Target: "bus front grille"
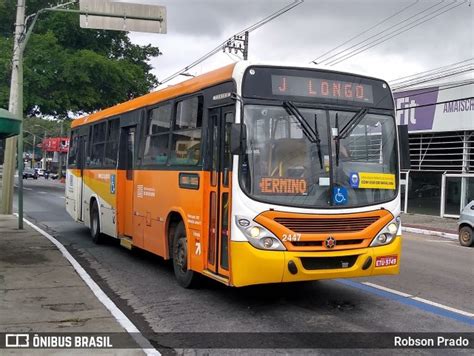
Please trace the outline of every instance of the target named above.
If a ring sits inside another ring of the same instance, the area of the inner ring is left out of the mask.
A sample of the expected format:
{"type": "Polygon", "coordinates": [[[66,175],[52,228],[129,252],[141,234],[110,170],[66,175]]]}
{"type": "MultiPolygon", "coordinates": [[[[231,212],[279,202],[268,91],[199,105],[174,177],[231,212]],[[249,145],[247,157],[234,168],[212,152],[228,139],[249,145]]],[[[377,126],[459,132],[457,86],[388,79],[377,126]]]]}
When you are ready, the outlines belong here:
{"type": "Polygon", "coordinates": [[[355,255],[351,256],[326,257],[300,257],[304,269],[309,270],[337,269],[344,268],[351,268],[355,263],[359,255],[355,255]]]}
{"type": "Polygon", "coordinates": [[[318,217],[314,218],[282,218],[278,217],[274,219],[277,222],[296,233],[307,234],[330,233],[357,232],[365,229],[374,223],[379,219],[379,216],[368,216],[364,217],[355,217],[333,218],[322,218],[318,217]]]}
{"type": "MultiPolygon", "coordinates": [[[[292,241],[291,244],[296,247],[304,247],[308,246],[315,247],[315,246],[319,247],[323,246],[324,241],[292,241]]],[[[348,240],[337,240],[337,244],[338,246],[345,245],[343,246],[352,245],[359,245],[363,243],[365,239],[352,239],[348,240]]]]}

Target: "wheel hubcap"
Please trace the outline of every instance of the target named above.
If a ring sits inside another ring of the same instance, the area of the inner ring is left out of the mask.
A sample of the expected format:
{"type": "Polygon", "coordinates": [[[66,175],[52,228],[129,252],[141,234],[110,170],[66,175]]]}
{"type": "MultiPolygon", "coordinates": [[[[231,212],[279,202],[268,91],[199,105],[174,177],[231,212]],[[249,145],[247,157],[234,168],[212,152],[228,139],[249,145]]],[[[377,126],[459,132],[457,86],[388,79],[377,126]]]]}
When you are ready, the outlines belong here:
{"type": "Polygon", "coordinates": [[[185,240],[181,239],[178,242],[177,246],[176,257],[176,263],[180,270],[184,273],[187,271],[187,255],[185,243],[185,240]]]}
{"type": "Polygon", "coordinates": [[[464,231],[461,235],[461,237],[462,241],[466,243],[468,242],[470,238],[469,233],[465,232],[464,231]]]}
{"type": "Polygon", "coordinates": [[[96,216],[94,214],[92,221],[92,230],[94,235],[96,235],[97,231],[97,225],[98,225],[96,216]]]}

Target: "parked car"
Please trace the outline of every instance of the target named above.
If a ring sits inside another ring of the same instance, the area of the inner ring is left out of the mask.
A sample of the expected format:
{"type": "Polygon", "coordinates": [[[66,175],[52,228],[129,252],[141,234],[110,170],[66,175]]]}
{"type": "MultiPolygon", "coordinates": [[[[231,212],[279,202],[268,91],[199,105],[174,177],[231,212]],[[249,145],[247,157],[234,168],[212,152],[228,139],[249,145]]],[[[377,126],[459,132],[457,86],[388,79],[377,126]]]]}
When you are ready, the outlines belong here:
{"type": "Polygon", "coordinates": [[[44,169],[40,168],[35,168],[35,170],[37,173],[39,177],[44,177],[45,171],[44,169]]]}
{"type": "Polygon", "coordinates": [[[461,245],[467,247],[474,246],[474,199],[462,210],[458,223],[459,227],[459,241],[461,245]]]}
{"type": "Polygon", "coordinates": [[[30,168],[25,168],[23,172],[23,179],[26,179],[31,178],[36,179],[38,178],[38,174],[35,170],[30,168]]]}

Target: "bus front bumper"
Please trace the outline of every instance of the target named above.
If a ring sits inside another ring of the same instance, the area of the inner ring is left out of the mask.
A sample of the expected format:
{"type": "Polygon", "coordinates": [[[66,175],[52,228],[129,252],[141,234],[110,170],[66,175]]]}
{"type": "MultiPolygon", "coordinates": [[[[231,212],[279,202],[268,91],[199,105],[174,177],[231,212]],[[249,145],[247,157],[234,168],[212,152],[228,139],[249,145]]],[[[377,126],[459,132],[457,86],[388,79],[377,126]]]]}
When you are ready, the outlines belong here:
{"type": "Polygon", "coordinates": [[[383,246],[359,249],[334,251],[312,252],[278,251],[267,251],[256,249],[247,242],[231,241],[231,285],[236,286],[243,286],[257,284],[304,281],[327,279],[350,278],[378,275],[391,275],[399,273],[399,269],[401,249],[401,236],[397,236],[390,244],[383,246]]]}

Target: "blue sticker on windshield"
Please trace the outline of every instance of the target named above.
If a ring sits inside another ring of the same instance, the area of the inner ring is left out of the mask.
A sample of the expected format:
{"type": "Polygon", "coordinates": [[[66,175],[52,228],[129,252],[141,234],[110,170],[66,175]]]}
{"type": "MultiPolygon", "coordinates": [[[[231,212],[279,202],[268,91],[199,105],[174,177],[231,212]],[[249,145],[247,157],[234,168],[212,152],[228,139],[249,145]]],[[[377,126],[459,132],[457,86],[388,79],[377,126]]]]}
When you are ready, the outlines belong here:
{"type": "Polygon", "coordinates": [[[359,174],[355,172],[351,172],[349,175],[349,183],[352,188],[359,188],[359,183],[360,181],[359,174]]]}
{"type": "Polygon", "coordinates": [[[348,193],[346,188],[342,187],[334,187],[333,190],[333,196],[332,194],[333,201],[335,205],[343,205],[347,204],[348,198],[348,193]]]}

